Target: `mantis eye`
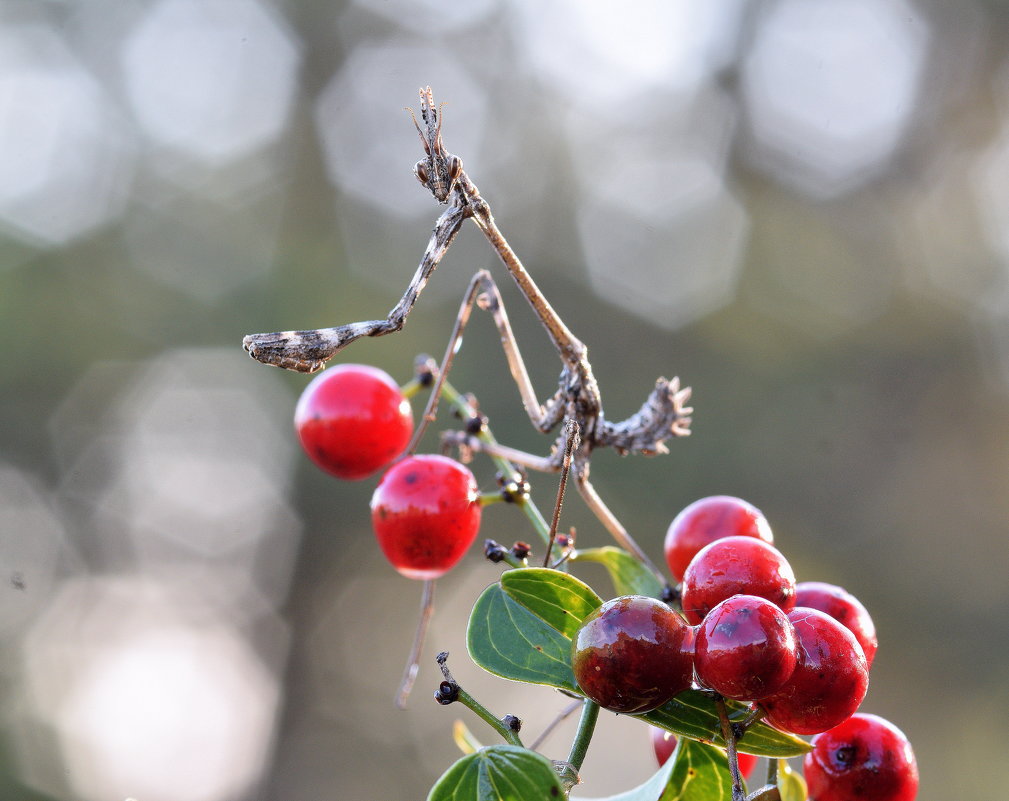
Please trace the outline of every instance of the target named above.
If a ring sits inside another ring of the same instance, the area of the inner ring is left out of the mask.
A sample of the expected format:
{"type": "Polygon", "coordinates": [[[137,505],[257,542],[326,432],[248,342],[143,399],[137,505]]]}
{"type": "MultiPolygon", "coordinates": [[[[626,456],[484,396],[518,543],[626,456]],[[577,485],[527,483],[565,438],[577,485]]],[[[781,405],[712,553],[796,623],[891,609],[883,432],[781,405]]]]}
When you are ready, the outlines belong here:
{"type": "Polygon", "coordinates": [[[428,179],[428,173],[424,161],[418,161],[415,166],[414,171],[416,176],[422,185],[427,185],[428,179]]]}
{"type": "Polygon", "coordinates": [[[449,163],[449,177],[452,182],[456,181],[461,173],[462,169],[462,160],[456,156],[452,156],[449,163]]]}

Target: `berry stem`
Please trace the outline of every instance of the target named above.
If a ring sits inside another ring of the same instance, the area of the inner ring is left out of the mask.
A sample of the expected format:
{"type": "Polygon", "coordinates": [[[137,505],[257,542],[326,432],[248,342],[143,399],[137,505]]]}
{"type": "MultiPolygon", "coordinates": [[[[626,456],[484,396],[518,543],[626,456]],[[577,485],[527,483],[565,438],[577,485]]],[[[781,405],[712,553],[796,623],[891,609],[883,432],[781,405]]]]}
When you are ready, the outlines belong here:
{"type": "Polygon", "coordinates": [[[730,722],[723,697],[719,693],[715,701],[720,721],[722,734],[725,741],[728,758],[728,765],[732,782],[732,801],[747,801],[743,788],[742,777],[738,766],[737,737],[730,722]]]}
{"type": "Polygon", "coordinates": [[[434,609],[435,583],[433,579],[424,580],[420,611],[420,615],[412,646],[404,672],[395,699],[396,706],[400,709],[405,709],[407,701],[414,685],[419,671],[419,661],[426,635],[434,609]]]}
{"type": "Polygon", "coordinates": [[[583,705],[577,732],[567,761],[573,766],[576,771],[580,770],[585,758],[589,744],[593,735],[600,708],[598,704],[586,698],[583,705]]]}
{"type": "Polygon", "coordinates": [[[777,786],[778,782],[779,763],[779,759],[768,759],[766,783],[777,786]]]}
{"type": "Polygon", "coordinates": [[[464,690],[452,676],[447,665],[448,652],[442,652],[437,655],[436,660],[440,666],[446,682],[450,683],[455,691],[455,699],[472,711],[500,734],[505,741],[512,745],[524,747],[516,729],[511,727],[505,721],[494,716],[490,711],[464,690]]]}

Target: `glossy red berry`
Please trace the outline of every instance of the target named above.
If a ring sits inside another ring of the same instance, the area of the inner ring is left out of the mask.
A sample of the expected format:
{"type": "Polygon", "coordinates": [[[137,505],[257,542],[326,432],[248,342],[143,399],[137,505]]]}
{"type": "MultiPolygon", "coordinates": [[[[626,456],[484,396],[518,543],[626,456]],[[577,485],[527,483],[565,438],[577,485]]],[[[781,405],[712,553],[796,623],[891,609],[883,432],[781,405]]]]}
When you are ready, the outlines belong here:
{"type": "Polygon", "coordinates": [[[802,606],[820,610],[836,619],[852,632],[862,648],[868,666],[871,667],[878,645],[875,626],[867,610],[859,600],[841,587],[823,582],[801,582],[796,585],[796,606],[802,606]]]}
{"type": "Polygon", "coordinates": [[[860,705],[868,690],[868,668],[860,646],[852,633],[835,619],[820,611],[798,606],[787,615],[795,630],[798,647],[798,661],[791,677],[781,691],[759,702],[767,713],[766,720],[780,729],[798,734],[817,734],[837,726],[853,714],[860,705]]]}
{"type": "Polygon", "coordinates": [[[294,422],[301,443],[308,456],[322,469],[343,479],[356,480],[366,478],[392,462],[407,446],[413,431],[413,423],[410,406],[391,377],[380,369],[366,365],[342,364],[323,371],[306,386],[296,406],[294,422]]]}
{"type": "Polygon", "coordinates": [[[691,561],[684,574],[681,600],[684,614],[690,623],[697,624],[720,602],[737,594],[755,595],[767,599],[786,612],[795,605],[795,579],[792,569],[782,554],[773,546],[757,538],[746,536],[736,536],[719,539],[701,549],[691,561]]]}
{"type": "Polygon", "coordinates": [[[481,511],[478,487],[472,473],[460,463],[441,455],[421,455],[406,458],[389,469],[382,478],[371,499],[372,525],[379,543],[388,560],[402,574],[410,578],[429,579],[443,575],[460,560],[474,540],[480,525],[481,511]]]}
{"type": "Polygon", "coordinates": [[[797,645],[793,625],[781,609],[766,599],[750,595],[736,595],[717,604],[706,616],[697,631],[694,663],[697,676],[704,685],[729,698],[742,701],[756,701],[777,692],[791,676],[797,662],[797,645]]]}
{"type": "MultiPolygon", "coordinates": [[[[654,752],[659,766],[664,765],[674,751],[677,743],[677,736],[666,730],[653,726],[651,726],[651,739],[654,752]]],[[[739,770],[745,778],[749,779],[759,760],[757,756],[744,753],[737,753],[739,770]]]]}
{"type": "Polygon", "coordinates": [[[572,668],[578,684],[587,697],[610,711],[631,714],[644,713],[660,706],[690,686],[693,672],[692,657],[693,633],[682,617],[661,601],[648,596],[621,596],[604,603],[586,618],[572,641],[572,668]]]}
{"type": "Polygon", "coordinates": [[[698,551],[715,540],[730,536],[752,536],[773,545],[773,533],[763,513],[750,503],[732,496],[719,495],[702,498],[685,507],[674,519],[667,530],[664,545],[665,558],[675,582],[680,581],[688,564],[698,551]]]}
{"type": "Polygon", "coordinates": [[[813,738],[813,750],[804,758],[804,775],[808,785],[810,801],[913,801],[917,794],[919,779],[914,753],[905,735],[891,723],[875,715],[858,713],[836,727],[813,738]]]}

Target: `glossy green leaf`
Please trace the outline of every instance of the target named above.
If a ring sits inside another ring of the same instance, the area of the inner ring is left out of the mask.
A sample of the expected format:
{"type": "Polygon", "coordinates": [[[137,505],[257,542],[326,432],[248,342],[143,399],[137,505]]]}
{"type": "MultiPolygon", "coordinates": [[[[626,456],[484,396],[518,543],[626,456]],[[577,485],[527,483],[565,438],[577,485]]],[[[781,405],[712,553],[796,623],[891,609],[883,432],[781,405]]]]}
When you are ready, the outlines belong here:
{"type": "Polygon", "coordinates": [[[778,767],[778,787],[782,801],[807,801],[807,785],[802,775],[791,768],[787,761],[780,759],[778,767]]]}
{"type": "Polygon", "coordinates": [[[564,789],[550,761],[534,751],[511,745],[499,745],[485,748],[463,757],[447,770],[430,791],[427,801],[529,801],[533,799],[564,799],[564,789]]]}
{"type": "MultiPolygon", "coordinates": [[[[714,700],[699,691],[689,690],[679,694],[675,698],[653,711],[640,716],[644,720],[684,737],[713,743],[724,747],[717,710],[714,700]]],[[[760,756],[787,757],[802,755],[811,749],[810,745],[801,739],[758,722],[749,728],[738,746],[740,751],[760,756]]],[[[727,700],[730,716],[739,717],[747,705],[727,700]]]]}
{"type": "Polygon", "coordinates": [[[674,769],[664,793],[659,797],[659,801],[732,801],[731,779],[726,756],[722,750],[709,745],[684,739],[679,741],[675,755],[676,761],[674,769]]]}
{"type": "Polygon", "coordinates": [[[569,574],[546,568],[525,568],[506,571],[500,578],[500,585],[508,597],[522,605],[536,616],[569,639],[573,637],[586,617],[602,603],[602,599],[583,582],[569,574]]]}
{"type": "Polygon", "coordinates": [[[507,679],[551,686],[578,692],[571,668],[571,640],[506,594],[499,583],[487,588],[477,600],[471,613],[467,634],[467,646],[471,657],[476,664],[491,673],[507,679]]]}
{"type": "Polygon", "coordinates": [[[660,598],[663,588],[656,576],[638,560],[625,551],[613,546],[602,547],[577,551],[574,557],[575,561],[586,561],[598,563],[605,567],[612,581],[617,595],[629,595],[634,594],[660,598]]]}

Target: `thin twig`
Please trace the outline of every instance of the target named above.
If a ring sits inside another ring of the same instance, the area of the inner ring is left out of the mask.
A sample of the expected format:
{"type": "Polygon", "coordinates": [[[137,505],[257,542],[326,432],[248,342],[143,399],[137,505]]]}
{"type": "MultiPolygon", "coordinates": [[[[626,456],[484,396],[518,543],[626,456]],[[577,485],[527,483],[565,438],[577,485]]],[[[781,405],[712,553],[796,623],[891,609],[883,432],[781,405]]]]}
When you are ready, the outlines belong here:
{"type": "Polygon", "coordinates": [[[558,726],[585,703],[585,699],[574,700],[560,712],[550,723],[529,747],[532,750],[538,750],[541,745],[558,726]]]}
{"type": "Polygon", "coordinates": [[[554,546],[568,478],[572,461],[572,455],[579,445],[580,437],[578,423],[572,418],[568,418],[565,422],[565,446],[561,466],[561,471],[557,496],[549,532],[549,540],[544,560],[544,567],[549,567],[554,546]]]}
{"type": "Polygon", "coordinates": [[[396,706],[400,709],[405,709],[407,701],[414,685],[419,671],[419,661],[434,608],[435,581],[431,578],[424,581],[420,611],[420,615],[412,646],[402,678],[395,699],[396,706]]]}

